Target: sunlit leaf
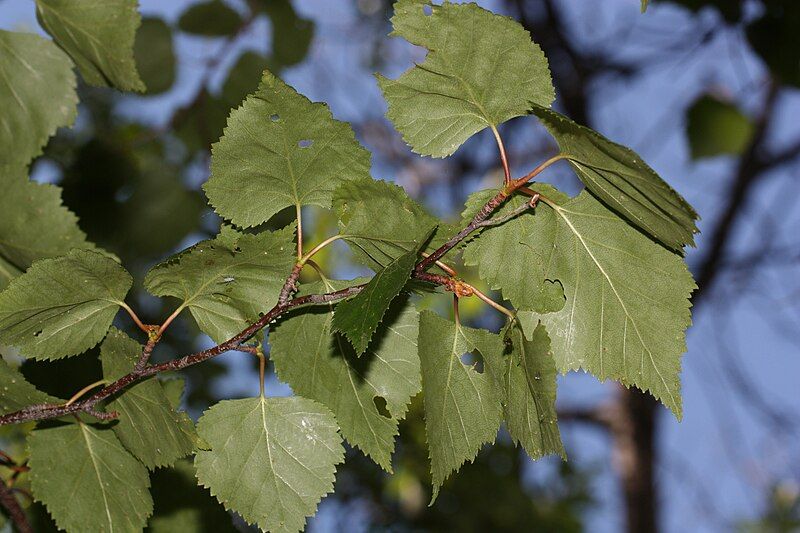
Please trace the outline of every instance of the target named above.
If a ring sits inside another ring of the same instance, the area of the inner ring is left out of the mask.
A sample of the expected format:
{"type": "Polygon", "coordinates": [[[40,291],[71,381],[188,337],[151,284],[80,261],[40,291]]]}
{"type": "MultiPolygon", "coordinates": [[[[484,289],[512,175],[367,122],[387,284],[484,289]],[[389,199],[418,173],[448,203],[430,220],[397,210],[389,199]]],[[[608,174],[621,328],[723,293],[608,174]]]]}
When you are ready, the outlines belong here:
{"type": "Polygon", "coordinates": [[[386,267],[402,255],[412,250],[417,250],[424,241],[420,241],[421,237],[429,235],[429,230],[439,222],[436,218],[426,212],[423,207],[409,197],[401,186],[386,181],[367,179],[343,183],[333,194],[333,206],[339,219],[340,232],[351,247],[356,260],[377,272],[386,267]]]}
{"type": "Polygon", "coordinates": [[[326,104],[313,103],[266,70],[257,91],[246,99],[241,106],[231,112],[223,138],[212,148],[211,177],[203,186],[211,204],[220,215],[241,227],[251,227],[265,222],[282,209],[291,206],[316,205],[329,208],[334,188],[345,180],[369,177],[370,155],[357,141],[349,124],[334,120],[326,104]]]}
{"type": "Polygon", "coordinates": [[[344,460],[344,452],[336,421],[328,409],[314,401],[295,396],[286,398],[254,398],[219,402],[204,413],[198,424],[199,435],[210,444],[210,449],[198,451],[195,462],[198,479],[227,508],[238,513],[248,522],[273,532],[295,532],[303,529],[306,518],[313,515],[321,498],[332,491],[336,466],[344,460]]]}
{"type": "Polygon", "coordinates": [[[541,202],[528,230],[530,242],[548,258],[545,277],[562,281],[567,301],[561,311],[542,315],[521,311],[519,315],[529,338],[539,319],[547,327],[557,367],[563,372],[582,368],[602,379],[617,379],[627,386],[635,385],[663,402],[677,417],[681,418],[680,359],[686,349],[684,332],[690,324],[690,295],[696,286],[681,256],[667,250],[633,228],[588,193],[583,191],[579,196],[552,208],[541,202]],[[550,217],[555,220],[551,223],[543,222],[550,217]]]}
{"type": "Polygon", "coordinates": [[[378,82],[389,104],[388,117],[414,151],[423,155],[442,157],[450,155],[472,135],[487,127],[493,127],[512,118],[526,114],[534,103],[548,107],[555,98],[547,60],[538,45],[532,42],[530,34],[514,19],[494,14],[472,3],[433,5],[429,0],[400,0],[395,5],[395,13],[392,20],[395,35],[401,36],[413,44],[427,48],[429,52],[425,61],[409,70],[396,80],[390,80],[379,75],[378,82]]]}

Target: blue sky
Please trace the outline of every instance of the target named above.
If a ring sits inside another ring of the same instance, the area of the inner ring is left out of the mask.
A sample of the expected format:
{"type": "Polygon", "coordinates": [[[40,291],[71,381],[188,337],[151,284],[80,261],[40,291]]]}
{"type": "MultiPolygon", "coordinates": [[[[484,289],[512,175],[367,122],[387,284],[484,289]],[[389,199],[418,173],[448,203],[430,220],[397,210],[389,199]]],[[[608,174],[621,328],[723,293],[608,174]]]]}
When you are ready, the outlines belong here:
{"type": "MultiPolygon", "coordinates": [[[[734,361],[746,381],[770,403],[796,415],[800,411],[800,352],[798,346],[775,329],[776,322],[795,329],[800,318],[791,305],[798,295],[783,294],[785,276],[795,276],[795,265],[766,269],[754,280],[725,276],[694,317],[695,326],[689,330],[683,375],[684,420],[680,423],[664,411],[661,420],[663,518],[669,531],[713,531],[727,521],[754,515],[759,510],[768,487],[777,480],[800,482],[800,450],[797,445],[797,426],[776,434],[758,409],[734,386],[730,369],[734,361]]],[[[759,108],[761,67],[755,58],[748,56],[738,33],[732,30],[670,63],[655,66],[639,79],[596,86],[594,123],[607,136],[635,149],[700,211],[700,232],[712,226],[734,161],[723,157],[696,163],[690,160],[684,134],[683,108],[706,89],[730,96],[751,113],[759,108]]],[[[304,63],[284,73],[286,80],[313,100],[327,100],[337,118],[353,121],[381,117],[385,107],[370,70],[363,65],[364,48],[354,27],[354,3],[343,0],[306,0],[296,2],[298,11],[317,22],[313,51],[304,63]]],[[[638,0],[603,0],[603,10],[588,9],[586,1],[564,1],[569,22],[583,41],[606,45],[610,28],[628,24],[668,36],[692,29],[687,14],[670,6],[654,5],[644,17],[638,13],[638,0]]],[[[176,44],[181,61],[178,81],[172,91],[160,97],[128,97],[123,112],[154,123],[165,123],[174,108],[190,100],[198,84],[204,59],[216,51],[220,43],[181,35],[176,44]]],[[[603,505],[592,517],[592,531],[618,531],[622,521],[607,439],[595,430],[562,425],[562,429],[572,458],[602,467],[596,492],[603,505]]],[[[735,248],[744,252],[756,248],[760,238],[752,223],[758,213],[782,207],[775,235],[789,247],[796,239],[798,209],[787,201],[778,176],[767,178],[744,206],[748,213],[735,233],[735,248]]],[[[612,389],[581,373],[560,378],[559,401],[565,405],[592,403],[606,399],[612,389]]],[[[20,30],[36,28],[33,4],[30,0],[0,0],[0,28],[20,30]]],[[[776,145],[799,134],[800,95],[783,91],[780,117],[773,133],[776,145]]],[[[219,83],[241,49],[267,52],[269,27],[266,22],[253,26],[223,63],[213,82],[219,83]]],[[[256,379],[240,354],[229,354],[232,374],[219,385],[237,395],[258,387],[256,379]]],[[[188,1],[141,0],[141,11],[175,21],[188,1]]],[[[398,42],[388,49],[394,64],[383,73],[394,76],[419,57],[419,51],[398,42]]],[[[612,42],[614,51],[624,58],[643,53],[633,36],[626,42],[612,42]]],[[[696,250],[690,250],[686,258],[691,266],[702,258],[705,237],[701,232],[696,250]]],[[[394,169],[379,162],[372,171],[377,178],[392,179],[394,169]]],[[[706,11],[698,18],[700,24],[713,22],[714,13],[706,11]]],[[[532,477],[549,467],[548,462],[530,467],[532,477]]],[[[449,205],[430,205],[439,212],[447,212],[449,205]]],[[[498,8],[499,2],[478,2],[488,8],[498,8]]],[[[327,520],[316,521],[318,531],[326,529],[327,520]]],[[[370,1],[361,1],[362,8],[369,9],[370,1]]],[[[780,170],[797,174],[797,167],[780,170]]],[[[473,180],[464,187],[477,188],[473,180]]]]}

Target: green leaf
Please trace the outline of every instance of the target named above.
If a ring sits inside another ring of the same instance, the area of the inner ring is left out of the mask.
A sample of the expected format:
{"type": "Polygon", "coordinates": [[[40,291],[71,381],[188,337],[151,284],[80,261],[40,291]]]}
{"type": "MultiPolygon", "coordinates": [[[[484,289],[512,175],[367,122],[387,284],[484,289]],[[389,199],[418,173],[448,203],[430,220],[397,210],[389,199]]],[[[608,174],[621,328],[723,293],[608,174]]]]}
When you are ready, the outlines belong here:
{"type": "Polygon", "coordinates": [[[176,60],[173,48],[173,38],[171,28],[162,19],[155,17],[143,18],[141,26],[136,34],[134,49],[135,60],[140,76],[146,87],[146,94],[151,95],[167,92],[174,84],[176,73],[176,60]]]}
{"type": "Polygon", "coordinates": [[[4,81],[0,86],[0,105],[3,111],[0,115],[0,166],[24,167],[32,158],[42,153],[42,147],[58,127],[72,125],[77,114],[76,80],[69,58],[53,43],[37,35],[0,30],[0,76],[4,81]]]}
{"type": "MultiPolygon", "coordinates": [[[[354,297],[337,305],[332,325],[334,330],[343,333],[352,344],[358,356],[364,353],[373,335],[393,300],[399,295],[403,288],[409,280],[418,257],[418,250],[411,250],[398,257],[385,268],[377,273],[360,293],[354,297]]],[[[421,243],[428,239],[420,239],[421,243]]]]}
{"type": "Polygon", "coordinates": [[[369,178],[370,154],[358,143],[349,124],[334,120],[326,104],[313,103],[266,70],[257,91],[246,99],[242,106],[232,111],[222,139],[212,147],[211,177],[203,186],[212,206],[221,216],[244,228],[261,224],[286,207],[310,205],[329,207],[333,190],[343,181],[359,178],[369,178]]]}
{"type": "Polygon", "coordinates": [[[723,101],[713,96],[704,95],[692,104],[687,113],[687,135],[692,158],[697,159],[727,154],[740,155],[748,145],[752,136],[754,127],[752,122],[732,103],[723,101]]]}
{"type": "Polygon", "coordinates": [[[61,190],[53,185],[36,183],[28,180],[23,169],[0,168],[0,182],[4,191],[0,198],[0,212],[4,214],[0,219],[0,289],[5,288],[10,280],[29,268],[34,261],[64,255],[74,248],[93,248],[92,244],[86,241],[86,235],[79,229],[77,217],[62,205],[61,190]]]}
{"type": "Polygon", "coordinates": [[[339,219],[340,233],[350,245],[356,260],[377,272],[387,267],[407,252],[418,250],[424,241],[420,237],[429,235],[430,229],[438,223],[437,219],[429,214],[417,203],[408,196],[402,187],[390,182],[368,179],[345,182],[337,188],[333,197],[333,206],[339,219]]]}
{"type": "Polygon", "coordinates": [[[637,231],[587,192],[583,193],[553,209],[540,202],[535,220],[528,229],[532,246],[547,258],[545,277],[562,281],[566,295],[566,304],[560,312],[541,315],[520,311],[519,316],[529,338],[540,318],[551,337],[556,365],[562,372],[582,368],[602,379],[612,378],[650,392],[681,418],[680,380],[680,357],[685,351],[685,330],[691,324],[689,296],[696,286],[681,256],[667,250],[637,231]],[[548,216],[556,219],[553,224],[542,223],[548,216]],[[555,228],[555,236],[546,234],[549,228],[555,228]]]}
{"type": "Polygon", "coordinates": [[[641,13],[645,13],[647,9],[649,0],[641,0],[641,4],[640,7],[641,13]]]}
{"type": "MultiPolygon", "coordinates": [[[[545,277],[546,263],[540,251],[533,247],[539,244],[530,242],[529,228],[534,222],[546,226],[539,231],[546,235],[554,235],[553,229],[547,226],[556,223],[552,217],[538,217],[538,210],[531,209],[501,225],[485,229],[465,246],[463,260],[466,265],[478,267],[479,277],[487,282],[492,289],[501,290],[504,298],[508,300],[518,309],[532,310],[542,313],[558,311],[565,305],[564,291],[560,281],[545,277]]],[[[463,216],[464,225],[496,194],[497,190],[485,190],[474,193],[468,198],[463,216]]],[[[494,217],[503,217],[529,200],[526,196],[515,195],[494,213],[494,217]]],[[[553,199],[566,200],[567,196],[548,186],[537,184],[542,193],[553,199]]]]}
{"type": "Polygon", "coordinates": [[[58,403],[62,401],[39,390],[33,385],[27,381],[19,371],[12,367],[4,360],[0,358],[0,391],[0,415],[16,411],[31,405],[43,403],[58,403]]]}
{"type": "Polygon", "coordinates": [[[449,156],[472,135],[487,127],[494,127],[512,118],[526,114],[534,103],[548,107],[555,98],[547,61],[538,45],[532,42],[530,34],[512,18],[496,15],[473,4],[453,4],[446,2],[438,7],[427,0],[400,0],[395,5],[393,33],[429,50],[426,60],[407,71],[395,81],[378,75],[378,82],[389,105],[387,116],[416,153],[438,157],[449,156]],[[430,15],[425,14],[425,8],[432,10],[430,15]]]}
{"type": "MultiPolygon", "coordinates": [[[[172,464],[178,459],[192,452],[196,439],[193,423],[185,413],[174,410],[161,384],[156,378],[150,378],[127,388],[107,405],[106,411],[115,411],[120,415],[118,421],[113,427],[115,434],[127,449],[151,470],[172,464]]],[[[141,354],[143,346],[115,328],[112,328],[101,346],[101,357],[104,378],[110,382],[119,378],[132,371],[141,354]]]]}
{"type": "Polygon", "coordinates": [[[152,511],[153,503],[148,489],[150,484],[146,468],[128,453],[110,429],[96,429],[85,424],[79,423],[34,431],[28,438],[31,489],[36,500],[44,504],[60,529],[71,531],[141,531],[152,511]]]}
{"type": "Polygon", "coordinates": [[[344,451],[334,416],[328,409],[314,401],[299,397],[275,398],[260,398],[221,401],[204,413],[198,424],[199,435],[211,445],[211,450],[198,452],[195,462],[198,479],[227,508],[238,513],[248,522],[273,532],[295,532],[303,529],[306,518],[314,514],[321,498],[332,491],[336,466],[344,460],[344,451]]]}
{"type": "Polygon", "coordinates": [[[192,5],[180,15],[178,26],[182,31],[198,35],[213,37],[233,35],[243,25],[243,21],[237,12],[221,0],[213,0],[192,5]]]}
{"type": "Polygon", "coordinates": [[[692,207],[634,152],[628,148],[612,142],[589,128],[577,124],[566,117],[552,110],[536,106],[533,112],[542,122],[558,143],[560,148],[581,180],[592,193],[635,226],[674,251],[681,251],[685,244],[695,245],[693,235],[698,231],[694,221],[699,217],[692,207]]]}
{"type": "Polygon", "coordinates": [[[195,469],[189,460],[180,460],[171,468],[158,470],[151,475],[152,487],[151,491],[155,505],[153,516],[149,522],[147,530],[150,533],[236,533],[240,531],[233,526],[232,517],[210,494],[208,490],[197,485],[195,469]]]}
{"type": "Polygon", "coordinates": [[[239,234],[233,231],[222,234],[215,239],[201,242],[153,268],[147,275],[144,283],[147,290],[157,296],[172,296],[182,300],[181,306],[189,309],[201,330],[207,334],[216,342],[227,340],[253,322],[277,303],[279,293],[294,264],[294,247],[292,243],[295,226],[291,225],[276,232],[265,231],[257,234],[239,234]]]}
{"type": "MultiPolygon", "coordinates": [[[[331,326],[334,315],[334,306],[320,306],[299,310],[282,319],[270,334],[270,357],[274,362],[277,375],[297,393],[323,403],[333,411],[345,437],[350,444],[359,448],[387,471],[391,471],[391,459],[399,421],[404,418],[410,399],[420,391],[420,372],[416,344],[418,329],[418,313],[404,298],[393,303],[364,355],[358,357],[344,337],[332,333],[331,326]]],[[[301,293],[322,293],[357,284],[359,280],[348,282],[328,281],[326,285],[319,283],[301,287],[301,293]]]]}
{"type": "Polygon", "coordinates": [[[39,359],[51,360],[84,352],[102,340],[132,284],[131,276],[115,261],[102,253],[86,250],[74,250],[66,256],[38,261],[24,274],[14,279],[0,295],[0,342],[18,347],[24,356],[39,359]]]}
{"type": "Polygon", "coordinates": [[[511,329],[510,334],[511,348],[510,353],[504,354],[493,352],[485,354],[485,366],[503,393],[503,409],[506,426],[514,442],[523,446],[531,458],[535,460],[549,454],[557,454],[566,460],[566,453],[563,447],[558,426],[555,406],[557,385],[556,378],[557,373],[550,346],[550,339],[544,326],[539,324],[534,329],[530,340],[526,339],[518,326],[511,329]]]}
{"type": "Polygon", "coordinates": [[[465,365],[461,359],[463,355],[477,350],[484,358],[503,351],[501,337],[488,331],[469,328],[441,318],[431,311],[424,311],[420,314],[419,335],[419,355],[422,373],[426,432],[430,455],[433,486],[432,501],[436,499],[439,489],[448,476],[468,460],[473,461],[483,444],[494,442],[502,419],[502,394],[488,373],[478,373],[475,367],[465,365]]]}
{"type": "Polygon", "coordinates": [[[74,61],[86,82],[94,86],[113,87],[122,90],[144,91],[145,87],[138,75],[133,51],[136,30],[140,23],[136,0],[97,0],[90,2],[78,2],[71,0],[36,0],[38,20],[59,46],[67,52],[74,61]]]}

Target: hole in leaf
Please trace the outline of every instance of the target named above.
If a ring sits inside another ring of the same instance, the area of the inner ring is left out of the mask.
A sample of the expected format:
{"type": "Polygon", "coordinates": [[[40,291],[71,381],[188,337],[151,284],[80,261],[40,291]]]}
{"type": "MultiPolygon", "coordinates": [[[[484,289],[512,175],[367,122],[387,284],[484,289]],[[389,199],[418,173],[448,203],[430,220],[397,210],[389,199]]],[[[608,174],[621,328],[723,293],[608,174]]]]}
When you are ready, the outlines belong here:
{"type": "Polygon", "coordinates": [[[373,399],[374,404],[380,415],[386,418],[390,418],[392,417],[387,407],[387,403],[386,399],[380,396],[375,396],[373,399]]]}
{"type": "Polygon", "coordinates": [[[313,143],[313,141],[308,139],[303,139],[298,142],[298,146],[301,148],[305,148],[310,147],[313,143]]]}
{"type": "Polygon", "coordinates": [[[426,4],[426,5],[423,6],[423,11],[425,16],[427,16],[431,15],[433,10],[431,5],[426,4]]]}
{"type": "Polygon", "coordinates": [[[280,120],[280,116],[277,114],[273,114],[269,117],[272,122],[276,122],[280,120]]]}
{"type": "Polygon", "coordinates": [[[482,355],[476,349],[472,352],[468,352],[462,355],[460,359],[462,363],[466,366],[472,367],[475,371],[481,374],[484,372],[484,361],[482,355]]]}

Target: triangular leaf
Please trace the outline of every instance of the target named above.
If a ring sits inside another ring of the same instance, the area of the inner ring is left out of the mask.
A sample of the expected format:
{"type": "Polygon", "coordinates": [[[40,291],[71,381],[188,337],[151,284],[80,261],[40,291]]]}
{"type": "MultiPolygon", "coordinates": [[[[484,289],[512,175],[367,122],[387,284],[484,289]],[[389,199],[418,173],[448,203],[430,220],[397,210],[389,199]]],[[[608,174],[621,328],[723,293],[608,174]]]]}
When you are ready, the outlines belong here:
{"type": "MultiPolygon", "coordinates": [[[[564,291],[559,280],[546,278],[547,257],[542,252],[545,248],[537,250],[529,240],[528,229],[535,219],[539,226],[555,223],[551,217],[537,217],[537,210],[530,209],[501,225],[487,228],[469,242],[464,249],[463,260],[466,265],[478,267],[479,276],[489,284],[492,289],[501,290],[504,298],[508,299],[517,309],[533,310],[542,313],[557,311],[564,306],[564,291]]],[[[463,217],[466,223],[496,194],[497,190],[485,190],[474,193],[468,198],[463,217]]],[[[494,217],[503,217],[529,200],[526,196],[515,195],[496,211],[494,217]]],[[[551,187],[539,184],[542,193],[554,199],[566,200],[566,196],[551,187]]],[[[540,230],[544,235],[555,235],[545,227],[540,230]]],[[[541,245],[539,240],[535,245],[541,245]]]]}
{"type": "Polygon", "coordinates": [[[86,81],[91,85],[114,87],[121,90],[145,91],[145,87],[138,75],[133,53],[136,30],[141,22],[137,7],[137,0],[97,0],[90,2],[79,2],[68,0],[36,0],[38,20],[59,45],[70,55],[86,81]]]}
{"type": "Polygon", "coordinates": [[[14,279],[0,295],[0,342],[17,347],[25,357],[51,360],[84,352],[102,340],[132,284],[131,276],[113,259],[102,253],[86,250],[74,250],[64,257],[36,261],[25,274],[14,279]]]}
{"type": "Polygon", "coordinates": [[[69,58],[53,43],[37,35],[0,30],[0,78],[4,80],[0,87],[0,107],[4,110],[0,115],[0,166],[9,165],[20,167],[27,165],[31,159],[42,153],[42,147],[58,127],[71,125],[77,114],[76,80],[69,58]]]}
{"type": "Polygon", "coordinates": [[[211,177],[203,186],[212,206],[223,217],[244,228],[261,224],[286,207],[307,205],[330,206],[332,191],[344,180],[369,177],[370,155],[358,142],[349,124],[334,120],[326,104],[312,102],[266,70],[257,91],[246,99],[241,106],[231,112],[223,137],[212,148],[211,177]]]}
{"type": "Polygon", "coordinates": [[[555,97],[547,61],[538,45],[532,42],[530,34],[516,21],[508,17],[496,15],[473,4],[454,4],[447,2],[438,7],[427,0],[401,0],[395,3],[394,33],[430,51],[425,62],[410,69],[395,81],[378,76],[378,82],[389,105],[388,117],[415,152],[436,157],[448,156],[475,133],[489,126],[493,127],[512,118],[526,114],[533,103],[549,107],[555,97]],[[425,14],[426,9],[432,10],[430,15],[425,14]]]}
{"type": "Polygon", "coordinates": [[[173,296],[182,300],[182,306],[189,309],[202,331],[206,333],[216,342],[223,342],[259,318],[259,314],[267,311],[277,303],[279,293],[294,264],[294,247],[292,243],[295,227],[291,225],[274,232],[266,231],[256,234],[240,234],[227,228],[217,239],[201,242],[153,268],[145,277],[145,286],[150,293],[159,296],[173,296]]]}
{"type": "MultiPolygon", "coordinates": [[[[295,312],[282,321],[270,333],[271,355],[278,376],[292,387],[295,392],[323,403],[333,411],[345,437],[350,444],[359,448],[387,471],[391,471],[391,455],[394,450],[394,439],[398,432],[398,422],[404,417],[410,400],[420,389],[420,373],[416,345],[418,329],[418,313],[405,299],[396,299],[364,355],[358,358],[349,343],[340,335],[331,334],[334,306],[320,306],[295,312]],[[385,412],[379,408],[379,402],[385,403],[385,412]]],[[[355,280],[351,282],[328,281],[326,285],[318,283],[302,289],[318,293],[339,289],[355,284],[355,280]]]]}
{"type": "Polygon", "coordinates": [[[583,368],[602,380],[612,378],[650,392],[681,418],[680,380],[680,357],[685,351],[685,331],[691,322],[689,296],[696,286],[682,258],[654,242],[621,219],[586,191],[554,209],[541,202],[528,232],[532,247],[548,257],[545,278],[562,280],[566,295],[566,304],[560,312],[540,315],[521,311],[519,315],[529,337],[540,318],[550,335],[557,367],[563,372],[583,368]],[[548,217],[554,217],[554,225],[542,222],[548,217]],[[555,228],[555,237],[542,231],[555,228]]]}
{"type": "Polygon", "coordinates": [[[148,489],[150,484],[146,468],[128,453],[110,429],[97,429],[82,423],[35,430],[28,438],[31,489],[36,500],[44,504],[60,529],[71,531],[141,531],[152,511],[153,503],[148,489]]]}
{"type": "Polygon", "coordinates": [[[558,428],[555,404],[556,400],[556,368],[550,348],[550,339],[544,326],[540,324],[534,329],[530,340],[526,339],[518,325],[510,331],[511,350],[506,355],[492,352],[485,355],[485,366],[503,392],[504,417],[508,431],[516,444],[521,444],[531,458],[535,460],[549,454],[557,454],[566,459],[565,453],[558,428]]]}
{"type": "Polygon", "coordinates": [[[4,360],[0,358],[0,401],[0,415],[10,413],[31,405],[43,403],[58,403],[62,401],[39,390],[33,385],[27,381],[19,371],[12,367],[4,360]]]}
{"type": "Polygon", "coordinates": [[[674,251],[681,251],[685,244],[695,245],[693,234],[698,231],[694,221],[699,217],[692,207],[632,150],[616,143],[552,110],[537,106],[533,111],[557,141],[561,150],[589,191],[638,228],[674,251]]]}
{"type": "MultiPolygon", "coordinates": [[[[337,305],[333,321],[333,329],[344,334],[352,344],[359,357],[365,351],[369,343],[391,303],[400,293],[410,278],[411,272],[419,256],[418,250],[414,249],[393,260],[385,269],[378,272],[361,292],[354,297],[337,305]]],[[[419,242],[425,242],[428,238],[420,238],[419,242]]]]}
{"type": "Polygon", "coordinates": [[[28,179],[22,167],[16,169],[0,167],[0,182],[3,188],[3,193],[0,197],[0,213],[4,213],[0,220],[0,289],[4,288],[10,280],[29,268],[34,261],[64,255],[74,248],[93,248],[92,244],[86,241],[86,235],[79,229],[76,216],[62,204],[61,190],[53,185],[33,182],[28,179]]]}
{"type": "MultiPolygon", "coordinates": [[[[150,469],[171,465],[178,459],[192,452],[196,439],[194,425],[186,414],[174,410],[161,385],[156,378],[150,378],[125,389],[107,405],[106,411],[116,411],[119,415],[119,421],[113,425],[114,432],[126,448],[150,469]]],[[[101,356],[104,378],[109,381],[115,380],[132,371],[142,351],[143,346],[113,327],[101,346],[101,356]]]]}
{"type": "MultiPolygon", "coordinates": [[[[439,221],[406,194],[403,188],[391,182],[369,179],[343,183],[333,194],[333,207],[339,219],[340,232],[349,244],[357,261],[378,272],[407,252],[418,249],[431,230],[439,221]]],[[[439,232],[437,231],[428,247],[428,251],[436,244],[439,232]]]]}
{"type": "Polygon", "coordinates": [[[221,401],[204,413],[198,423],[198,431],[201,437],[210,444],[211,449],[198,452],[195,462],[198,479],[225,507],[238,513],[248,522],[273,532],[295,532],[303,529],[307,517],[313,515],[321,498],[332,491],[336,466],[344,460],[344,450],[333,414],[326,408],[314,401],[299,397],[275,398],[261,398],[221,401]]]}
{"type": "Polygon", "coordinates": [[[419,338],[419,354],[422,372],[426,431],[430,457],[433,486],[433,501],[437,497],[439,489],[447,477],[467,460],[472,461],[485,443],[494,442],[502,419],[502,394],[489,374],[480,373],[473,367],[465,365],[461,359],[462,355],[478,350],[485,358],[492,353],[502,353],[503,345],[500,337],[488,331],[468,328],[444,319],[429,311],[423,311],[420,315],[419,338]]]}

